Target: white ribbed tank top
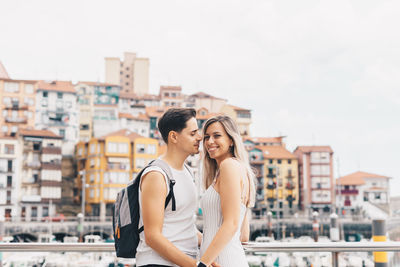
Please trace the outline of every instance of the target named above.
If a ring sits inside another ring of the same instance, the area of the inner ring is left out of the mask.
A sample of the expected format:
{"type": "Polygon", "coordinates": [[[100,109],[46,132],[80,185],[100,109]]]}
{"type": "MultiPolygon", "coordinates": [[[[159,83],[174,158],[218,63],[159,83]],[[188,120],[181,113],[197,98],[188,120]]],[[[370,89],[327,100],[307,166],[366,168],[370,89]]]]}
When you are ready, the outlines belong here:
{"type": "MultiPolygon", "coordinates": [[[[222,224],[223,220],[219,193],[214,188],[213,184],[207,189],[200,202],[203,214],[203,238],[200,250],[200,255],[202,256],[211,242],[222,224]]],[[[243,267],[248,265],[243,248],[240,241],[240,231],[247,209],[245,205],[241,202],[240,207],[240,223],[237,230],[232,239],[221,252],[215,261],[223,267],[243,267]]]]}

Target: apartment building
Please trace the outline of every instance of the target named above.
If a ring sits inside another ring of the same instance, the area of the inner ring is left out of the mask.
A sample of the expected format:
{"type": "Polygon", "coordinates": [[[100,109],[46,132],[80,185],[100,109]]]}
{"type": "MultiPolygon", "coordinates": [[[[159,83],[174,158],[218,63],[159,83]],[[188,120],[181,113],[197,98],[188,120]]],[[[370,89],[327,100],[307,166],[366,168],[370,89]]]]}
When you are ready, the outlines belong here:
{"type": "Polygon", "coordinates": [[[151,107],[160,106],[160,97],[159,95],[155,95],[147,94],[141,95],[130,93],[121,92],[120,97],[120,99],[118,107],[120,112],[129,113],[135,114],[138,107],[144,106],[147,107],[151,107]]]}
{"type": "Polygon", "coordinates": [[[150,133],[149,137],[154,138],[155,138],[161,141],[162,139],[161,135],[158,130],[157,124],[158,120],[165,112],[168,108],[161,106],[159,107],[146,107],[146,114],[149,118],[150,122],[150,133]]]}
{"type": "Polygon", "coordinates": [[[48,130],[21,130],[19,133],[19,139],[22,149],[22,158],[21,187],[19,199],[21,208],[20,212],[20,216],[23,220],[30,221],[35,221],[47,216],[55,214],[55,205],[61,201],[62,182],[61,165],[63,137],[59,136],[48,130]]]}
{"type": "Polygon", "coordinates": [[[109,125],[109,120],[112,120],[116,127],[116,113],[115,109],[119,101],[119,95],[121,90],[121,86],[106,83],[81,81],[76,84],[75,89],[77,92],[77,98],[80,112],[79,123],[79,140],[81,141],[88,142],[94,135],[99,136],[106,134],[111,131],[115,130],[115,128],[104,127],[105,125],[109,125]],[[105,128],[105,131],[101,130],[105,128]],[[96,128],[96,131],[93,129],[96,128]]]}
{"type": "Polygon", "coordinates": [[[253,209],[253,213],[258,216],[265,216],[267,211],[271,211],[274,215],[281,217],[294,214],[298,209],[298,191],[299,187],[298,170],[298,162],[296,156],[286,149],[282,141],[281,137],[274,137],[272,138],[255,138],[254,142],[251,138],[247,138],[244,142],[249,154],[249,159],[252,166],[256,171],[256,205],[253,209]],[[277,145],[259,145],[259,140],[267,141],[268,144],[273,143],[277,145]],[[273,142],[280,140],[280,146],[273,142]]]}
{"type": "Polygon", "coordinates": [[[228,105],[224,105],[221,109],[220,112],[225,114],[233,118],[236,122],[238,126],[240,132],[243,137],[251,136],[250,135],[250,125],[252,121],[251,120],[251,110],[227,104],[228,105]]]}
{"type": "Polygon", "coordinates": [[[77,165],[78,171],[77,188],[77,192],[82,190],[82,184],[85,185],[85,209],[87,214],[103,217],[112,215],[112,206],[115,201],[117,193],[126,186],[129,181],[134,178],[139,171],[151,160],[157,158],[158,154],[158,141],[154,139],[141,136],[126,129],[125,129],[97,138],[93,138],[88,142],[78,142],[76,150],[77,165]]]}
{"type": "Polygon", "coordinates": [[[123,93],[134,93],[140,95],[148,94],[149,88],[149,58],[141,58],[137,57],[136,53],[125,52],[123,61],[117,57],[105,57],[105,83],[120,85],[123,93]]]}
{"type": "Polygon", "coordinates": [[[179,86],[161,86],[160,89],[159,93],[160,99],[160,106],[167,107],[184,107],[184,97],[182,93],[182,88],[179,86]]]}
{"type": "Polygon", "coordinates": [[[118,129],[127,129],[131,131],[139,134],[145,137],[149,137],[150,133],[150,118],[145,114],[132,115],[129,113],[119,113],[119,125],[118,129]]]}
{"type": "Polygon", "coordinates": [[[74,87],[70,81],[39,81],[37,86],[36,103],[36,117],[35,128],[38,129],[49,130],[63,138],[62,153],[65,156],[70,156],[74,155],[74,149],[79,137],[79,110],[77,106],[77,95],[74,87]]]}
{"type": "Polygon", "coordinates": [[[15,136],[19,129],[33,129],[35,124],[36,81],[17,80],[7,79],[0,79],[0,104],[1,112],[0,117],[1,133],[4,135],[11,135],[15,136]]]}
{"type": "Polygon", "coordinates": [[[299,192],[300,196],[300,208],[309,212],[316,211],[328,213],[331,212],[332,208],[335,203],[334,194],[334,190],[335,184],[333,178],[333,151],[330,146],[298,146],[293,153],[295,154],[299,162],[299,174],[300,188],[299,192]]]}
{"type": "Polygon", "coordinates": [[[185,96],[184,101],[184,106],[189,108],[193,108],[197,110],[201,108],[205,108],[206,109],[208,113],[219,113],[223,107],[227,104],[227,100],[213,96],[203,92],[198,92],[196,93],[191,95],[185,96]]]}
{"type": "Polygon", "coordinates": [[[349,214],[353,214],[357,212],[357,208],[367,210],[371,207],[365,203],[369,203],[381,209],[388,214],[390,209],[390,199],[389,195],[390,181],[391,178],[386,176],[359,171],[347,175],[336,179],[336,202],[337,206],[344,210],[349,214]]]}
{"type": "Polygon", "coordinates": [[[19,205],[20,181],[21,177],[20,170],[21,147],[16,137],[12,137],[8,136],[0,135],[0,218],[4,218],[6,221],[10,221],[18,217],[19,213],[19,205]]]}

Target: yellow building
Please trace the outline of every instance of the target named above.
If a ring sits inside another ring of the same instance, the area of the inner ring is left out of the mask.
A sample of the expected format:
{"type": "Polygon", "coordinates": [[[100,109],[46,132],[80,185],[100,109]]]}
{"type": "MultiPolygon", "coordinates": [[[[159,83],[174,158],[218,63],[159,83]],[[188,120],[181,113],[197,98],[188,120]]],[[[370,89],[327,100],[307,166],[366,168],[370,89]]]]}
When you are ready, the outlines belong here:
{"type": "Polygon", "coordinates": [[[0,117],[1,132],[5,135],[15,135],[19,129],[33,129],[35,124],[35,110],[37,82],[35,81],[20,80],[4,79],[0,78],[0,106],[1,110],[0,117]]]}
{"type": "Polygon", "coordinates": [[[250,161],[252,165],[257,171],[257,181],[256,188],[257,192],[256,201],[256,206],[253,212],[257,215],[265,215],[267,211],[272,211],[274,215],[279,215],[281,218],[289,214],[292,214],[297,211],[298,207],[298,163],[296,156],[287,150],[282,141],[282,137],[276,138],[262,138],[262,142],[254,138],[255,141],[249,139],[245,140],[245,144],[249,152],[250,161]],[[268,143],[268,145],[257,145],[261,143],[268,143]]]}
{"type": "Polygon", "coordinates": [[[78,171],[77,188],[82,189],[82,184],[86,184],[85,197],[85,213],[94,216],[98,216],[103,217],[112,215],[112,206],[115,201],[117,193],[126,186],[147,163],[158,157],[158,141],[154,139],[141,136],[128,130],[124,129],[98,138],[93,138],[88,142],[81,142],[77,144],[77,165],[78,171]]]}

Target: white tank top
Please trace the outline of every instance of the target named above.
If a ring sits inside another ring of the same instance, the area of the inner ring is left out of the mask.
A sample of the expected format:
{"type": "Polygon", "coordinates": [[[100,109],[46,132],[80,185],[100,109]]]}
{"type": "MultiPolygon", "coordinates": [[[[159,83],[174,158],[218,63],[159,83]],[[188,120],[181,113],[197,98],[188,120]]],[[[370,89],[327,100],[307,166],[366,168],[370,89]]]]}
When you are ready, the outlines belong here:
{"type": "MultiPolygon", "coordinates": [[[[170,201],[164,212],[164,219],[163,223],[162,234],[180,250],[191,257],[196,258],[198,253],[197,229],[195,223],[196,218],[195,217],[197,206],[197,194],[194,182],[192,176],[186,168],[182,170],[177,170],[170,167],[172,175],[172,177],[176,182],[174,186],[174,193],[176,201],[176,210],[172,211],[171,205],[172,201],[170,201]]],[[[171,266],[177,266],[160,256],[159,254],[146,244],[145,240],[144,231],[140,235],[140,239],[136,256],[136,265],[139,266],[150,264],[166,265],[171,266]]],[[[166,182],[167,194],[169,193],[169,182],[164,172],[159,167],[153,166],[146,169],[142,176],[151,171],[159,171],[164,177],[166,182]]],[[[140,220],[139,227],[143,226],[142,215],[141,190],[139,190],[140,220]]]]}

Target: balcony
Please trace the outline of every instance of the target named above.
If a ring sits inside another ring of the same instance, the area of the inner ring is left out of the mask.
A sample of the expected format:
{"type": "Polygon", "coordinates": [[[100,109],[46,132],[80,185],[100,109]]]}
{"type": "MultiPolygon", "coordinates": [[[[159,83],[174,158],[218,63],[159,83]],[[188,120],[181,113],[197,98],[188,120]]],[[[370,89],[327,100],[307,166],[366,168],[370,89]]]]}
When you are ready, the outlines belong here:
{"type": "MultiPolygon", "coordinates": [[[[347,195],[358,195],[359,192],[358,189],[342,189],[340,192],[340,194],[347,195]]],[[[339,194],[339,190],[336,190],[336,194],[339,194]]]]}
{"type": "Polygon", "coordinates": [[[29,162],[26,162],[24,165],[24,167],[32,168],[36,168],[37,169],[41,167],[41,162],[37,161],[33,161],[29,162]]]}
{"type": "Polygon", "coordinates": [[[344,206],[351,206],[351,201],[349,200],[345,200],[344,202],[344,206]]]}
{"type": "Polygon", "coordinates": [[[19,102],[14,102],[11,104],[9,104],[5,106],[5,109],[8,110],[28,110],[28,106],[26,104],[22,104],[24,105],[17,103],[19,102]]]}
{"type": "Polygon", "coordinates": [[[27,123],[27,118],[25,117],[21,117],[13,118],[15,117],[6,116],[5,119],[6,122],[11,123],[23,123],[21,124],[27,123]]]}
{"type": "Polygon", "coordinates": [[[276,189],[276,182],[271,182],[269,181],[266,187],[266,188],[271,190],[276,189]]]}
{"type": "Polygon", "coordinates": [[[59,147],[43,147],[42,152],[42,154],[61,154],[61,148],[59,147]]]}
{"type": "Polygon", "coordinates": [[[42,169],[45,170],[61,170],[61,163],[56,161],[54,162],[50,162],[42,163],[42,169]]]}
{"type": "Polygon", "coordinates": [[[288,182],[287,184],[286,182],[286,187],[284,187],[288,190],[292,190],[295,189],[295,184],[292,182],[288,182]]]}

